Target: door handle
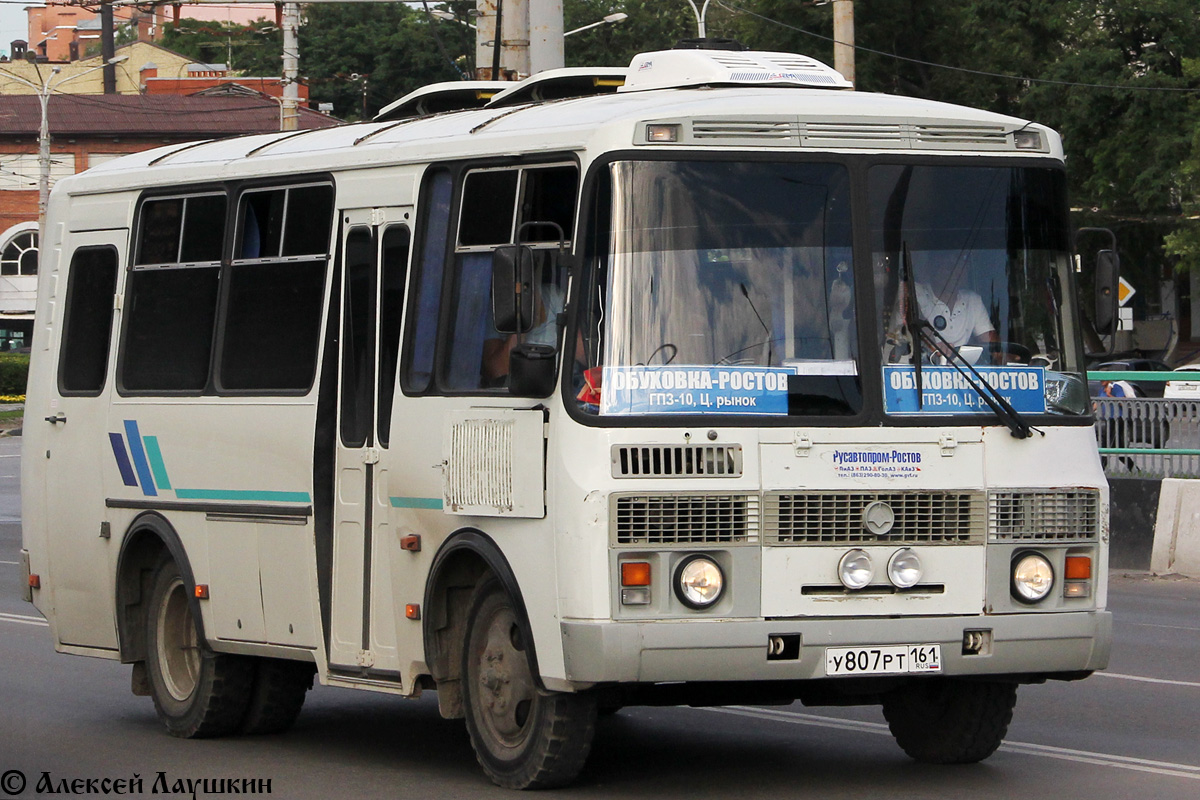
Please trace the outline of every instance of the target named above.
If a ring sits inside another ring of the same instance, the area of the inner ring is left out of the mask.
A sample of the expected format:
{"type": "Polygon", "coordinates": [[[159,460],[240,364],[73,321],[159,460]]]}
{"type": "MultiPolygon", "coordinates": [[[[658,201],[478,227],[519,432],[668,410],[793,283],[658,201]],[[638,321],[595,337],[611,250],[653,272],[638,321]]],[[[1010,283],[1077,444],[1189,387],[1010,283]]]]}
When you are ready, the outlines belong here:
{"type": "Polygon", "coordinates": [[[45,420],[50,423],[56,425],[61,422],[61,423],[65,424],[67,420],[66,416],[61,411],[53,415],[45,417],[45,420]]]}

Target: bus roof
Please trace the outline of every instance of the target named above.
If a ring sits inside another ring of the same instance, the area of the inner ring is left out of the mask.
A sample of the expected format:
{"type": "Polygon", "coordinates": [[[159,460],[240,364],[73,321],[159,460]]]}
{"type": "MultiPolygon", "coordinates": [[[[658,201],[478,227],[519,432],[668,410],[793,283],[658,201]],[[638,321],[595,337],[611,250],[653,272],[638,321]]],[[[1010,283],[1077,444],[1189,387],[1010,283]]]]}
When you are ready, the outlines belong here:
{"type": "Polygon", "coordinates": [[[1017,118],[939,102],[899,96],[803,87],[781,83],[731,85],[719,83],[643,89],[496,108],[467,109],[391,121],[350,124],[319,130],[264,134],[170,146],[125,156],[59,182],[67,192],[100,192],[138,187],[368,167],[522,153],[706,147],[761,151],[882,152],[897,151],[975,153],[1063,157],[1059,137],[1048,129],[1017,118]],[[644,131],[648,122],[679,126],[675,142],[649,143],[644,131]]]}

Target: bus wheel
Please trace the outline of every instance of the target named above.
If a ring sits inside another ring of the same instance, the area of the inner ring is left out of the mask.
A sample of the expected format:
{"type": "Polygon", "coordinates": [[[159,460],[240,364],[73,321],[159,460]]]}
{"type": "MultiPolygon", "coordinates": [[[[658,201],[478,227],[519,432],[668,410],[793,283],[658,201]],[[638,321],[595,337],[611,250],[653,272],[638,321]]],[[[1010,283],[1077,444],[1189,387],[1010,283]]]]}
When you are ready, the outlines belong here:
{"type": "Polygon", "coordinates": [[[224,735],[236,730],[245,715],[253,677],[252,663],[248,658],[208,652],[201,641],[198,625],[192,614],[188,589],[175,562],[164,559],[156,571],[147,611],[147,673],[157,714],[172,735],[184,738],[200,738],[224,735]]]}
{"type": "Polygon", "coordinates": [[[915,681],[884,696],[883,711],[896,742],[912,758],[923,763],[946,764],[976,763],[990,756],[1002,743],[1016,703],[1016,683],[963,681],[948,679],[927,679],[915,681]]]}
{"type": "Polygon", "coordinates": [[[463,656],[462,679],[467,728],[478,761],[493,782],[505,788],[526,789],[559,787],[570,783],[581,770],[589,752],[595,728],[596,704],[592,696],[539,690],[531,672],[524,639],[511,599],[494,578],[477,585],[472,598],[463,656]]]}
{"type": "Polygon", "coordinates": [[[293,725],[300,713],[308,690],[312,688],[315,667],[312,663],[270,658],[257,658],[253,684],[246,713],[240,725],[240,732],[247,734],[273,734],[285,732],[293,725]]]}

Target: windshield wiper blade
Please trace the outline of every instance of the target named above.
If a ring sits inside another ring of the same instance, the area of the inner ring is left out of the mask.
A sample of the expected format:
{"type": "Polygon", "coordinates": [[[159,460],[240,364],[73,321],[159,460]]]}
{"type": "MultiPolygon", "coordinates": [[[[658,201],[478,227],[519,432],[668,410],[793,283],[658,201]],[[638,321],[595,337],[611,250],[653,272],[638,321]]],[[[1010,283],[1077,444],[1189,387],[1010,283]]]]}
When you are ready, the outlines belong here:
{"type": "Polygon", "coordinates": [[[1009,429],[1014,438],[1023,439],[1031,437],[1034,428],[1027,423],[1019,412],[976,370],[974,366],[929,323],[921,319],[918,323],[921,336],[933,348],[948,354],[947,360],[967,381],[993,412],[1009,429]],[[943,347],[938,347],[939,342],[943,347]]]}
{"type": "Polygon", "coordinates": [[[915,282],[906,240],[901,246],[900,261],[901,282],[904,293],[903,308],[904,324],[909,337],[910,361],[914,368],[918,410],[923,409],[923,389],[920,339],[922,322],[917,305],[915,291],[915,282]]]}

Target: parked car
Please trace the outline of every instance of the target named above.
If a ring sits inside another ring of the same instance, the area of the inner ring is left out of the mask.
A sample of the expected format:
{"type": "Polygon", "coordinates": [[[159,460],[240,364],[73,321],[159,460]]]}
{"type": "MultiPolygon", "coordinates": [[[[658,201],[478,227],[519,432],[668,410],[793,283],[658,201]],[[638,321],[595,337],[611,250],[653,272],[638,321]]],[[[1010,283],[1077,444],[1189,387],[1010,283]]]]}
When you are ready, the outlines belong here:
{"type": "MultiPolygon", "coordinates": [[[[1091,368],[1095,371],[1129,371],[1170,372],[1172,368],[1163,362],[1155,359],[1141,358],[1130,358],[1105,362],[1091,368]]],[[[1143,381],[1131,380],[1130,382],[1139,396],[1148,397],[1164,397],[1164,382],[1158,381],[1143,381]]]]}
{"type": "MultiPolygon", "coordinates": [[[[1200,399],[1200,378],[1190,380],[1171,380],[1166,382],[1163,397],[1177,399],[1200,399]]],[[[1200,361],[1187,364],[1176,368],[1173,372],[1188,372],[1200,373],[1200,361]]]]}

